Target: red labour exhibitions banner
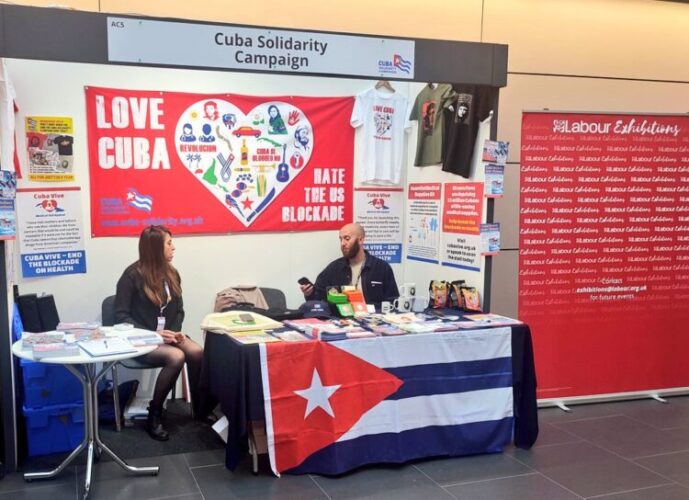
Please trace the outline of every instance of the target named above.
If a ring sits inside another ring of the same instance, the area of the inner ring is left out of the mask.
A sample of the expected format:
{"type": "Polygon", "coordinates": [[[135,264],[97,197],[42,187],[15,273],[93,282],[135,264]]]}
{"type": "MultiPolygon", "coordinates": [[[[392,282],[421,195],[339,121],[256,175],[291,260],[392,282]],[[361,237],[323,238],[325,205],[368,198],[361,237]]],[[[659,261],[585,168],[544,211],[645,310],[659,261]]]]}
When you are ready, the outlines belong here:
{"type": "Polygon", "coordinates": [[[165,224],[175,233],[220,233],[246,231],[336,230],[352,218],[353,153],[353,130],[349,124],[353,102],[352,98],[270,97],[126,90],[90,87],[86,91],[91,192],[92,236],[137,235],[148,224],[165,224]]]}
{"type": "Polygon", "coordinates": [[[689,302],[689,116],[611,114],[535,113],[524,113],[522,123],[520,209],[519,317],[530,324],[533,333],[540,398],[547,398],[645,391],[689,386],[689,371],[687,367],[689,302]]]}

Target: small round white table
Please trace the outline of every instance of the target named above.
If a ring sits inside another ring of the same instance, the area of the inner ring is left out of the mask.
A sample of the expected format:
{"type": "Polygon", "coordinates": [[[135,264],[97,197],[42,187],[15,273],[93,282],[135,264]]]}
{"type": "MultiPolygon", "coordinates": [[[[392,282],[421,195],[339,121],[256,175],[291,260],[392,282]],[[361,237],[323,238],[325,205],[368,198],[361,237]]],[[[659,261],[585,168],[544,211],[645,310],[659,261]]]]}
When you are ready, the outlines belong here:
{"type": "MultiPolygon", "coordinates": [[[[81,349],[78,355],[35,359],[31,350],[22,350],[22,340],[13,343],[12,350],[13,354],[20,358],[43,363],[62,364],[81,381],[83,388],[84,410],[84,439],[69,455],[61,464],[51,471],[25,473],[23,478],[27,481],[52,478],[61,472],[82,450],[87,449],[87,456],[85,486],[83,498],[87,499],[90,489],[94,452],[98,458],[102,450],[125,470],[137,475],[157,475],[160,467],[138,467],[130,466],[105,445],[100,439],[98,429],[98,382],[118,361],[139,356],[153,351],[157,346],[136,347],[136,352],[132,352],[93,357],[81,349]],[[97,371],[97,363],[103,363],[102,368],[97,371]]],[[[135,329],[126,333],[152,333],[147,331],[135,329]]]]}

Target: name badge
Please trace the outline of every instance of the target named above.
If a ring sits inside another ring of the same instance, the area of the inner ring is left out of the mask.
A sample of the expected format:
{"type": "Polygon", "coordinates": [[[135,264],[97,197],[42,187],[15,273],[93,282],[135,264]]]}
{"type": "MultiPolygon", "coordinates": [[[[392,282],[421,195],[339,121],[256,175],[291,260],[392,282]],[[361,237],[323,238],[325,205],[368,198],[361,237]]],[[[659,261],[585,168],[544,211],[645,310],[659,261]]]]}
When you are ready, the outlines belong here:
{"type": "Polygon", "coordinates": [[[161,316],[160,315],[157,319],[157,326],[156,331],[158,332],[162,332],[165,328],[165,317],[161,316]]]}

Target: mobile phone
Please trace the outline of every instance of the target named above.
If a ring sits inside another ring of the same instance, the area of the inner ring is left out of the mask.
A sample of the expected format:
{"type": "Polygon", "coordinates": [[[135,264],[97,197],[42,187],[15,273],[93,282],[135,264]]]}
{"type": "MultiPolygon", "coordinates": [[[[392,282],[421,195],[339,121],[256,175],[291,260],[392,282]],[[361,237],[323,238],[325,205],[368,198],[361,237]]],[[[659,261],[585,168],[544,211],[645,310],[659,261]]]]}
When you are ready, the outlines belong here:
{"type": "Polygon", "coordinates": [[[311,281],[306,277],[303,277],[299,279],[298,282],[300,285],[312,285],[311,281]]]}
{"type": "Polygon", "coordinates": [[[255,322],[254,321],[254,319],[252,315],[248,313],[241,313],[239,316],[240,321],[247,323],[255,322]]]}

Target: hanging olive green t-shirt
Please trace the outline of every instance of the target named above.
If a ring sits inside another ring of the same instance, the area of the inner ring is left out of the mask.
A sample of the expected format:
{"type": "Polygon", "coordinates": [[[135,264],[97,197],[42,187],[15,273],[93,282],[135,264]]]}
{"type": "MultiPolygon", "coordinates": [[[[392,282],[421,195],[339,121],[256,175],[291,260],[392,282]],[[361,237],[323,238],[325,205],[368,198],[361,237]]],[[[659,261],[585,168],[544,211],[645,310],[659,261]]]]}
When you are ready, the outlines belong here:
{"type": "Polygon", "coordinates": [[[434,165],[442,162],[442,148],[444,122],[443,117],[443,110],[454,93],[450,84],[439,84],[432,88],[429,83],[417,96],[410,115],[410,120],[415,120],[419,122],[418,126],[417,147],[414,165],[419,166],[434,165]]]}

